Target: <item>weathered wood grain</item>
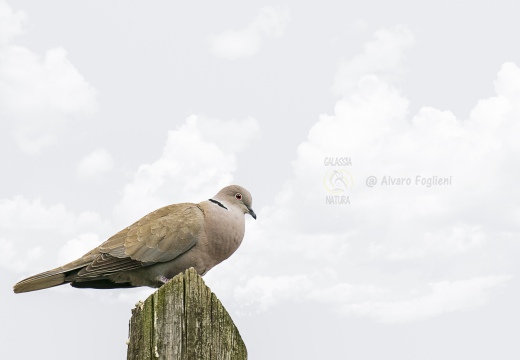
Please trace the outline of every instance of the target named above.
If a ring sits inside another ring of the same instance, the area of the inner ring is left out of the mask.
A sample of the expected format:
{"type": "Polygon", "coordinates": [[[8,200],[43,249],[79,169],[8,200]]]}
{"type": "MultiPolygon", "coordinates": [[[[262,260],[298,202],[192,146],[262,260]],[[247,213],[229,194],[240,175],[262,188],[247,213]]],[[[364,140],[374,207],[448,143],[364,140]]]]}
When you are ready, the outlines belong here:
{"type": "Polygon", "coordinates": [[[129,325],[129,338],[127,360],[155,359],[176,360],[194,360],[198,359],[217,360],[238,360],[247,359],[247,351],[238,330],[227,312],[218,299],[205,284],[203,280],[194,269],[190,268],[172,279],[143,302],[139,302],[133,310],[129,325]]]}

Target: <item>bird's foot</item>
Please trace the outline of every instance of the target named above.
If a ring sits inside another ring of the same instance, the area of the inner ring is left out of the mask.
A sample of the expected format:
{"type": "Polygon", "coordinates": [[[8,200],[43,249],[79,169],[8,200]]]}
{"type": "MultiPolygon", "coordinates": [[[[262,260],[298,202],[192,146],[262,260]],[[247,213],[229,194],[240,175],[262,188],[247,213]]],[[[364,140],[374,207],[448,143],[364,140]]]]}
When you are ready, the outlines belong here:
{"type": "Polygon", "coordinates": [[[165,284],[171,279],[166,278],[168,277],[162,276],[160,276],[156,279],[160,282],[164,284],[165,284]]]}

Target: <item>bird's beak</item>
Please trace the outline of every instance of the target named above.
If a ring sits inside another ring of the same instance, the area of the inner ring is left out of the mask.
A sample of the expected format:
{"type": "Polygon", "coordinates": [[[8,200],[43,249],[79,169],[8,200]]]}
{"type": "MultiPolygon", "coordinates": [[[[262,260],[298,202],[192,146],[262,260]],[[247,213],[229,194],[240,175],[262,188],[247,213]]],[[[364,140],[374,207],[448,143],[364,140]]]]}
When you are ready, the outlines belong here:
{"type": "Polygon", "coordinates": [[[252,209],[248,208],[249,214],[256,220],[257,217],[255,213],[252,209]]]}

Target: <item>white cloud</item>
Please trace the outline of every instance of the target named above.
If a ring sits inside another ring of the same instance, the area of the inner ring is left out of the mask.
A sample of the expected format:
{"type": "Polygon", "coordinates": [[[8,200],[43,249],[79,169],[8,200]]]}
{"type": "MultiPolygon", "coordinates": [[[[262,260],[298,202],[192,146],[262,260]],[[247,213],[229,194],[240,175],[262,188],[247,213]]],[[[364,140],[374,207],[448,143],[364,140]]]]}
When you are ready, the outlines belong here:
{"type": "Polygon", "coordinates": [[[30,229],[54,229],[67,232],[71,230],[75,224],[75,216],[66,209],[64,205],[60,203],[48,206],[42,204],[41,199],[36,199],[30,200],[20,196],[9,199],[0,199],[0,218],[2,218],[1,229],[10,229],[15,230],[19,228],[30,229]]]}
{"type": "Polygon", "coordinates": [[[122,199],[115,208],[116,214],[122,225],[136,220],[148,212],[170,203],[190,201],[202,201],[216,193],[219,189],[232,183],[233,174],[236,169],[236,152],[244,149],[247,144],[255,139],[259,130],[256,120],[249,118],[239,121],[224,121],[192,115],[188,117],[185,123],[177,129],[169,132],[167,141],[160,158],[149,164],[142,164],[135,174],[132,181],[125,186],[122,199]]]}
{"type": "Polygon", "coordinates": [[[25,12],[21,11],[14,12],[4,0],[0,0],[0,46],[7,43],[15,36],[19,34],[23,33],[23,24],[27,21],[27,16],[25,12]]]}
{"type": "Polygon", "coordinates": [[[482,247],[486,241],[486,235],[480,226],[470,226],[466,224],[456,224],[448,229],[443,229],[433,232],[425,232],[414,242],[405,247],[401,247],[390,250],[383,244],[377,245],[374,241],[368,250],[375,256],[383,255],[390,260],[401,260],[421,258],[437,254],[446,255],[455,255],[471,251],[482,247]]]}
{"type": "Polygon", "coordinates": [[[388,285],[358,284],[342,282],[338,282],[338,275],[328,269],[312,275],[308,274],[270,276],[256,276],[249,278],[240,286],[235,286],[233,295],[234,305],[240,312],[245,313],[264,311],[284,303],[313,302],[330,307],[342,315],[349,316],[367,317],[379,322],[392,323],[399,323],[425,320],[446,313],[469,310],[487,303],[491,289],[506,285],[513,277],[509,275],[497,275],[476,277],[465,280],[443,281],[431,282],[425,285],[419,284],[410,289],[391,289],[388,285]]]}
{"type": "MultiPolygon", "coordinates": [[[[112,230],[110,226],[98,213],[87,211],[77,214],[69,210],[62,204],[45,205],[40,199],[27,199],[23,197],[15,197],[11,199],[0,199],[0,230],[2,234],[2,240],[0,240],[0,264],[9,270],[17,272],[29,272],[42,270],[42,266],[56,266],[58,250],[64,243],[72,237],[87,231],[95,231],[101,234],[109,234],[112,230]],[[46,257],[42,256],[45,251],[46,257]]],[[[78,246],[73,239],[65,248],[61,257],[65,256],[73,251],[74,245],[78,246]]],[[[93,244],[91,240],[94,235],[79,235],[79,239],[87,239],[87,247],[93,244]]]]}
{"type": "Polygon", "coordinates": [[[518,237],[519,207],[510,201],[520,196],[515,180],[517,176],[514,166],[520,154],[517,140],[520,136],[520,68],[509,62],[502,66],[495,83],[496,95],[479,101],[467,119],[459,119],[451,112],[425,106],[410,117],[408,99],[394,84],[403,68],[404,51],[413,41],[413,34],[403,26],[376,31],[376,40],[365,45],[363,54],[342,65],[334,84],[342,96],[331,115],[322,115],[309,131],[307,139],[298,146],[292,174],[278,194],[275,203],[261,210],[257,222],[249,225],[239,258],[232,258],[212,272],[242,273],[240,290],[233,294],[239,305],[250,297],[250,306],[263,309],[304,296],[319,301],[332,301],[333,306],[345,315],[354,314],[389,322],[419,320],[484,304],[487,292],[509,280],[509,275],[494,276],[489,274],[506,274],[513,271],[519,253],[507,250],[512,235],[518,237]],[[324,157],[350,157],[353,165],[341,167],[352,175],[353,185],[345,194],[350,196],[350,205],[332,205],[325,202],[328,192],[323,180],[331,168],[324,165],[324,157]],[[414,184],[418,175],[422,177],[451,177],[451,184],[442,186],[414,184]],[[410,185],[381,185],[382,176],[411,179],[410,185]],[[365,179],[372,175],[380,179],[376,187],[366,187],[365,179]],[[299,278],[299,274],[322,274],[327,269],[333,276],[299,278]],[[335,294],[336,301],[326,300],[323,294],[335,294]]]}
{"type": "MultiPolygon", "coordinates": [[[[356,304],[386,295],[388,291],[370,284],[351,284],[343,282],[338,282],[338,275],[331,269],[324,268],[319,271],[286,275],[263,276],[257,275],[250,278],[243,277],[244,283],[234,287],[233,295],[237,308],[244,313],[261,311],[265,311],[282,303],[288,303],[311,301],[334,306],[339,311],[344,304],[356,304]]],[[[217,287],[223,286],[217,283],[217,287]]]]}
{"type": "MultiPolygon", "coordinates": [[[[373,285],[365,284],[353,284],[342,282],[332,285],[324,287],[319,286],[314,286],[314,290],[308,293],[309,299],[338,307],[338,306],[345,306],[345,304],[355,304],[362,303],[387,296],[391,292],[373,285]]],[[[325,273],[324,276],[331,276],[325,273]]]]}
{"type": "Polygon", "coordinates": [[[259,52],[263,42],[264,38],[269,37],[277,38],[282,36],[290,20],[289,12],[286,8],[269,6],[261,9],[259,14],[246,28],[239,30],[228,30],[216,35],[211,35],[209,39],[210,43],[210,50],[216,57],[233,60],[250,57],[259,52]]]}
{"type": "Polygon", "coordinates": [[[498,78],[495,82],[495,89],[496,93],[504,96],[515,97],[520,96],[520,70],[514,63],[510,62],[505,62],[502,66],[498,74],[498,78]]]}
{"type": "Polygon", "coordinates": [[[203,117],[201,125],[197,128],[202,138],[206,141],[216,144],[223,152],[236,152],[243,151],[252,142],[259,138],[260,128],[257,121],[252,117],[248,117],[242,120],[222,120],[213,118],[203,117]]]}
{"type": "Polygon", "coordinates": [[[65,205],[61,203],[50,205],[43,204],[40,198],[30,199],[21,196],[17,196],[10,199],[0,199],[0,217],[2,221],[0,225],[0,229],[7,231],[15,231],[19,229],[57,230],[63,233],[67,233],[95,228],[105,231],[110,227],[101,217],[98,213],[90,211],[85,211],[78,214],[66,209],[65,205]]]}
{"type": "Polygon", "coordinates": [[[98,235],[93,233],[84,233],[86,234],[81,234],[76,238],[70,240],[60,249],[58,254],[59,262],[63,264],[67,263],[76,259],[80,257],[89,251],[98,246],[102,243],[102,242],[98,235]]]}
{"type": "Polygon", "coordinates": [[[97,149],[86,156],[79,162],[77,170],[78,174],[83,177],[91,178],[107,172],[113,168],[114,164],[113,159],[111,155],[107,150],[103,149],[97,149]]]}
{"type": "Polygon", "coordinates": [[[42,256],[44,252],[42,248],[38,246],[30,248],[26,250],[24,255],[20,255],[18,251],[15,248],[14,241],[0,238],[0,266],[10,271],[17,272],[21,272],[26,270],[29,264],[33,261],[38,259],[42,256]]]}
{"type": "Polygon", "coordinates": [[[304,297],[306,292],[311,291],[311,284],[306,275],[299,275],[274,277],[258,276],[249,279],[244,285],[236,287],[234,294],[236,300],[242,309],[255,308],[261,311],[264,311],[273,306],[291,299],[304,297]]]}
{"type": "MultiPolygon", "coordinates": [[[[363,76],[372,75],[382,76],[390,80],[395,81],[403,70],[404,49],[410,46],[414,43],[414,37],[412,32],[406,26],[398,26],[388,29],[382,28],[374,34],[375,40],[365,43],[362,54],[356,56],[352,59],[341,64],[337,72],[333,88],[335,92],[340,95],[346,96],[357,87],[359,81],[363,76]]],[[[353,26],[360,27],[356,22],[353,26]]]]}
{"type": "MultiPolygon", "coordinates": [[[[361,73],[354,89],[346,96],[338,101],[333,115],[322,115],[319,120],[309,131],[308,139],[299,146],[294,164],[294,174],[282,191],[272,217],[282,219],[284,226],[316,233],[338,234],[355,231],[370,242],[375,242],[394,252],[422,257],[427,254],[452,254],[485,248],[485,240],[489,235],[487,228],[494,225],[492,218],[500,218],[506,228],[514,229],[511,213],[516,211],[511,207],[501,205],[505,187],[517,194],[516,187],[503,185],[510,184],[511,165],[519,152],[515,138],[520,135],[518,121],[520,98],[512,91],[499,90],[516,88],[512,80],[519,68],[512,64],[505,64],[499,74],[496,84],[498,95],[479,102],[467,120],[457,119],[452,113],[431,108],[422,108],[410,121],[407,115],[408,99],[393,86],[386,74],[368,75],[361,73]],[[326,190],[323,185],[323,178],[329,169],[322,164],[326,156],[351,156],[354,166],[345,169],[353,175],[354,185],[350,193],[351,206],[332,206],[325,203],[326,190]],[[452,177],[452,185],[427,187],[415,184],[417,175],[424,177],[452,177]],[[411,186],[385,186],[380,184],[383,176],[410,177],[411,186]],[[370,174],[379,177],[379,186],[368,188],[364,182],[370,174]],[[484,216],[477,208],[500,209],[492,215],[484,216]],[[484,172],[481,164],[488,164],[484,172]]],[[[383,31],[385,41],[396,48],[384,48],[393,55],[390,59],[391,69],[403,67],[394,59],[403,59],[396,49],[403,49],[403,30],[399,28],[392,31],[383,31]]],[[[376,51],[373,55],[379,62],[381,54],[376,51]]],[[[336,234],[338,244],[345,242],[336,234]]],[[[374,63],[366,54],[367,63],[374,63]]]]}
{"type": "Polygon", "coordinates": [[[512,278],[510,275],[499,275],[473,278],[466,280],[437,282],[428,284],[429,293],[422,296],[403,300],[387,302],[373,302],[369,301],[355,304],[346,304],[341,306],[341,310],[347,314],[354,314],[358,316],[366,316],[381,322],[392,323],[408,322],[428,319],[446,313],[471,309],[475,307],[484,305],[487,301],[488,294],[486,292],[490,289],[504,284],[512,278]]]}
{"type": "Polygon", "coordinates": [[[0,116],[11,124],[13,136],[21,149],[27,152],[36,153],[45,147],[53,143],[66,122],[82,115],[94,112],[97,108],[96,93],[94,89],[83,77],[67,58],[67,52],[62,48],[56,48],[48,50],[43,57],[24,47],[18,46],[12,43],[14,36],[22,32],[26,16],[21,12],[13,12],[3,0],[0,4],[0,16],[2,20],[2,30],[5,31],[1,37],[0,56],[0,116]]]}

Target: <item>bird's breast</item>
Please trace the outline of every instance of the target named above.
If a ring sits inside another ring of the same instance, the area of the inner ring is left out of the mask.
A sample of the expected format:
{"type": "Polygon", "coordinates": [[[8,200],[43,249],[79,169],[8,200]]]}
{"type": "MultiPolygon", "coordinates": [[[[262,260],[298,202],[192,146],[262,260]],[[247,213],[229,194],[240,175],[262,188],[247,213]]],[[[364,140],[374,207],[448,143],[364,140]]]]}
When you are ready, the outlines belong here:
{"type": "Polygon", "coordinates": [[[206,219],[207,250],[211,253],[211,257],[216,261],[215,265],[226,259],[237,250],[243,240],[245,228],[244,214],[232,210],[222,209],[222,211],[213,212],[212,216],[206,219]]]}

